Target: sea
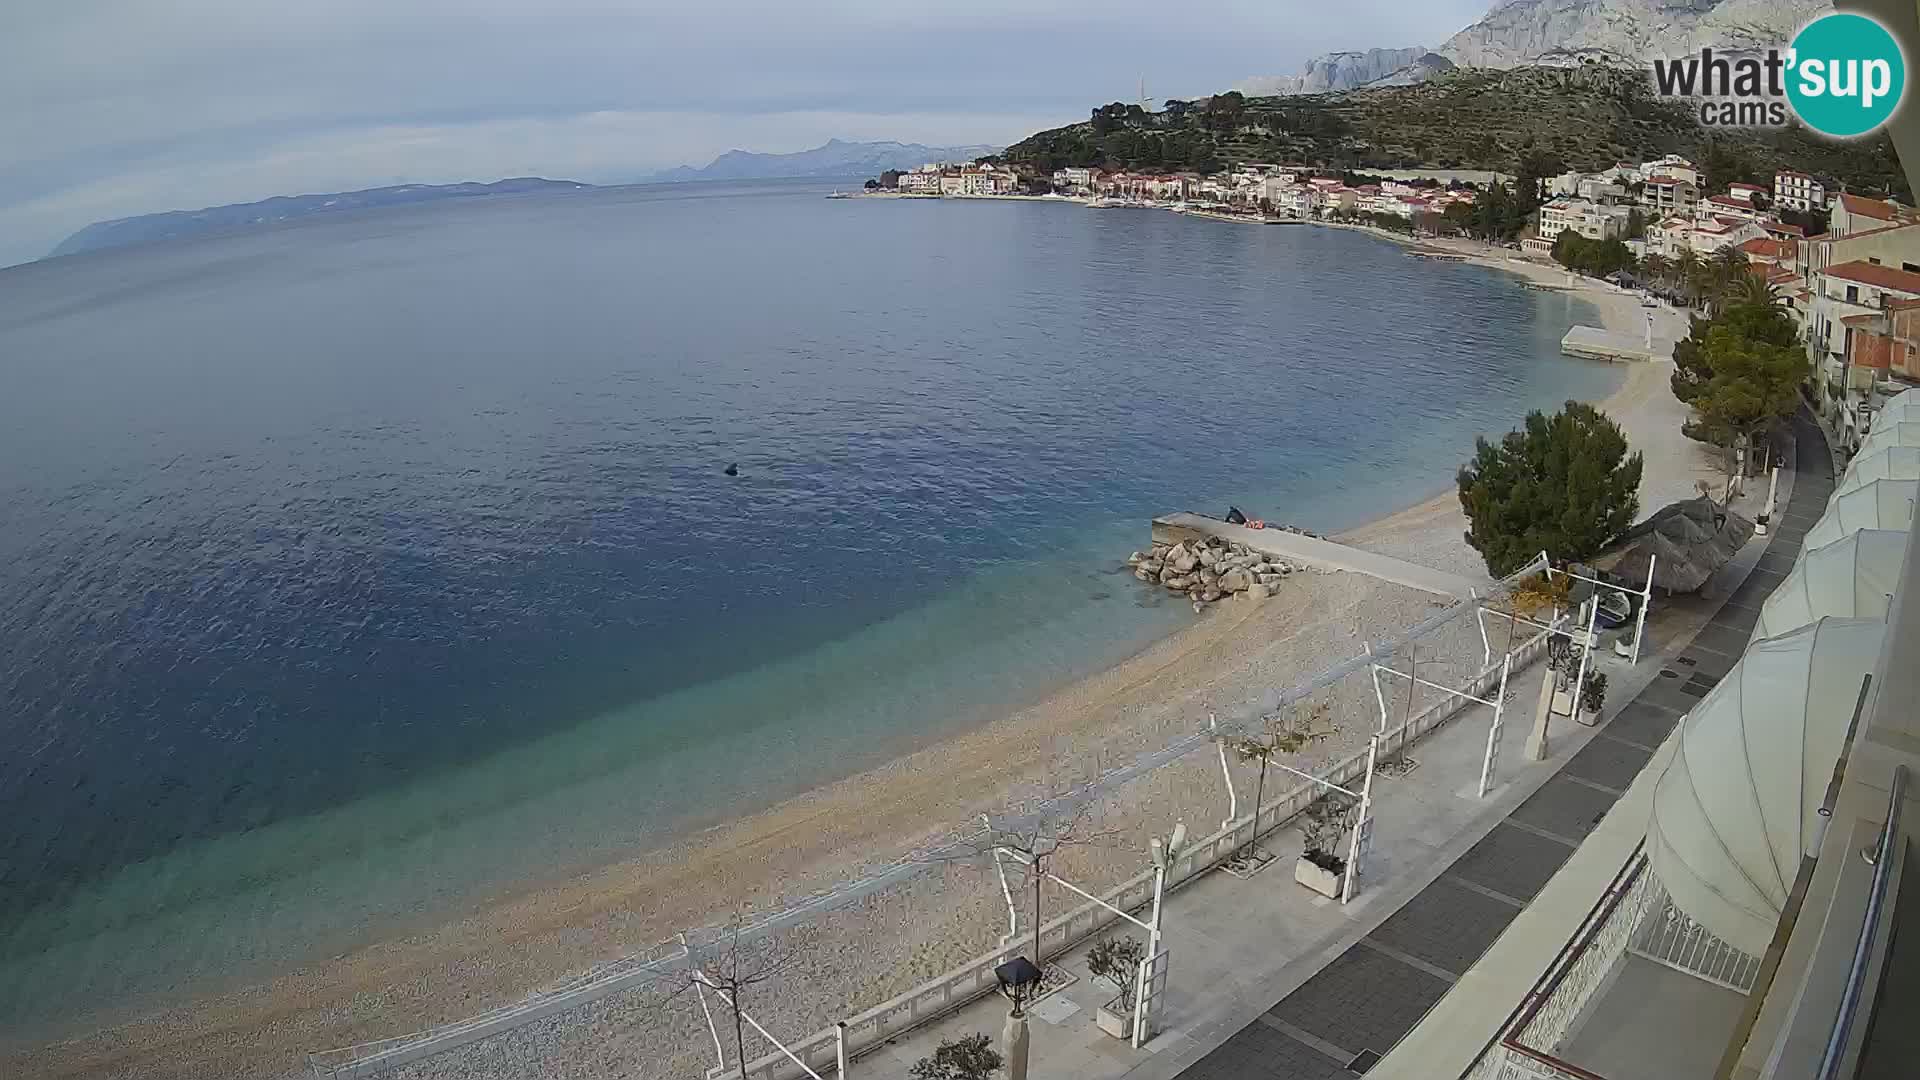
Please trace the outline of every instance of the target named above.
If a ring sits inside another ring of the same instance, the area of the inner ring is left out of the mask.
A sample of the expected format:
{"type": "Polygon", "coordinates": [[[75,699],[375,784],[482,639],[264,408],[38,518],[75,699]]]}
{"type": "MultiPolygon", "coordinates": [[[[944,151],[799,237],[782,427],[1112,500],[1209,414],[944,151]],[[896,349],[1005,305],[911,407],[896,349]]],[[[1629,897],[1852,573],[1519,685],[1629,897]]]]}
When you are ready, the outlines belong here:
{"type": "Polygon", "coordinates": [[[1352,230],[1240,224],[1055,201],[825,200],[830,183],[664,185],[456,202],[348,214],[225,236],[63,257],[0,271],[0,1032],[19,1031],[86,1006],[160,1000],[286,968],[518,887],[615,861],[985,722],[1203,617],[1134,581],[1120,566],[1158,513],[1228,509],[1332,534],[1446,490],[1477,435],[1508,431],[1528,409],[1610,393],[1617,369],[1559,355],[1559,338],[1592,310],[1489,268],[1409,259],[1399,246],[1352,230]]]}

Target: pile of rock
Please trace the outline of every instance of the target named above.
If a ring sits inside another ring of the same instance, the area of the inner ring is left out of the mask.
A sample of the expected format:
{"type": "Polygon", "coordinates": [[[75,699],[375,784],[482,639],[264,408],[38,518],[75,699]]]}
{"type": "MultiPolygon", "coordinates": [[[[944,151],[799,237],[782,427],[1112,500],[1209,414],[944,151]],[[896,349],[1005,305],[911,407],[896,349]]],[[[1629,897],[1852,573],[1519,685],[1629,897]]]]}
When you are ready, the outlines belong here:
{"type": "Polygon", "coordinates": [[[1173,591],[1188,595],[1199,606],[1237,593],[1257,598],[1270,595],[1284,577],[1304,569],[1216,537],[1206,537],[1175,544],[1156,542],[1150,552],[1133,552],[1127,560],[1139,580],[1162,585],[1173,591]]]}

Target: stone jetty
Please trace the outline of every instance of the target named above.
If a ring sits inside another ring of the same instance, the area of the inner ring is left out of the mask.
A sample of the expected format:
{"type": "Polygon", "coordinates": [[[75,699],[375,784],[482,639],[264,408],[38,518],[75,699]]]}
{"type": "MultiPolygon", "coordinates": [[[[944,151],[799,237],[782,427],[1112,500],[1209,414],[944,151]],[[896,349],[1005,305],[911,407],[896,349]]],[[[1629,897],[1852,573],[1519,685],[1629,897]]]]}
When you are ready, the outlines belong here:
{"type": "Polygon", "coordinates": [[[1127,560],[1137,579],[1187,595],[1198,608],[1236,594],[1255,600],[1270,595],[1284,577],[1306,569],[1250,549],[1245,545],[1214,537],[1200,537],[1175,543],[1155,542],[1149,552],[1133,552],[1127,560]]]}

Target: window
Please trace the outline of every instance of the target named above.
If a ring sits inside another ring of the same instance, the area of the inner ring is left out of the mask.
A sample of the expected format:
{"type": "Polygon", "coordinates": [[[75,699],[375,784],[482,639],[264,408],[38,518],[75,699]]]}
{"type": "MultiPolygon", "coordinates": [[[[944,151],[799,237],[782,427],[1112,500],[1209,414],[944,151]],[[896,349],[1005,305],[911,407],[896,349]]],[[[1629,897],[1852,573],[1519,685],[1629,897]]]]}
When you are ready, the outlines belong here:
{"type": "Polygon", "coordinates": [[[1846,301],[1850,303],[1858,303],[1859,291],[1858,287],[1853,285],[1846,286],[1845,297],[1846,301]]]}

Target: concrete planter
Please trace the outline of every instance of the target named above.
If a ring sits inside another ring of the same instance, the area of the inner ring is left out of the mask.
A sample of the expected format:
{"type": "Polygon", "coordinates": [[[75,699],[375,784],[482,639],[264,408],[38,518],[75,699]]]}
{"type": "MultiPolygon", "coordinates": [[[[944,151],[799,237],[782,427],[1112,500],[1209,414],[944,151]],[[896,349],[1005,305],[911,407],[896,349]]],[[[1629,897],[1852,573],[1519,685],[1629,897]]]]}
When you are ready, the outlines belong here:
{"type": "Polygon", "coordinates": [[[1295,878],[1297,882],[1326,897],[1336,899],[1340,898],[1343,881],[1343,873],[1331,871],[1323,868],[1303,855],[1296,860],[1295,871],[1295,878]]]}
{"type": "Polygon", "coordinates": [[[1132,1022],[1131,1011],[1119,996],[1102,1005],[1097,1008],[1097,1025],[1102,1032],[1116,1039],[1130,1040],[1132,1035],[1132,1022]]]}

